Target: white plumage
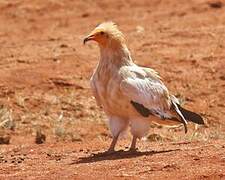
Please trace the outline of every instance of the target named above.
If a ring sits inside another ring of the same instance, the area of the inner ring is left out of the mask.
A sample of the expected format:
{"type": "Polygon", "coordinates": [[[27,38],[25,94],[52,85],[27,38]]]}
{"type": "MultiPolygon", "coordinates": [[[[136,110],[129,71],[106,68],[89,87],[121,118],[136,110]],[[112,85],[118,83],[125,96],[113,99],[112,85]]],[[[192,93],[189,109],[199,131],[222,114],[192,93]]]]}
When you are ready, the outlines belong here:
{"type": "Polygon", "coordinates": [[[91,78],[91,88],[96,99],[98,105],[101,106],[108,117],[109,121],[109,127],[113,137],[113,140],[109,149],[108,152],[113,152],[115,145],[120,134],[130,125],[133,138],[130,150],[135,150],[136,146],[136,139],[145,136],[149,129],[149,124],[151,121],[162,124],[170,125],[174,125],[182,123],[184,124],[186,129],[187,120],[200,124],[204,123],[200,116],[183,108],[179,105],[178,101],[174,96],[170,95],[168,90],[161,80],[161,79],[157,72],[152,69],[138,66],[133,62],[129,51],[125,43],[124,37],[121,31],[119,31],[116,25],[111,22],[105,22],[96,27],[84,40],[84,43],[89,40],[93,40],[97,42],[100,48],[100,60],[91,78]]]}

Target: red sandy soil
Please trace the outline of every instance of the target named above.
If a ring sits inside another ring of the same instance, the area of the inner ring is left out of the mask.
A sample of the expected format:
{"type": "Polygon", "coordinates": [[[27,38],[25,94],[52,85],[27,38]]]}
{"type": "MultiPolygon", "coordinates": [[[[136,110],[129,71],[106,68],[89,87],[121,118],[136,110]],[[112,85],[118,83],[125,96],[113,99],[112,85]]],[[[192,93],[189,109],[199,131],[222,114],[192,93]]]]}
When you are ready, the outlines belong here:
{"type": "Polygon", "coordinates": [[[0,102],[1,107],[0,116],[0,134],[4,140],[5,135],[10,139],[9,144],[0,145],[0,179],[131,179],[225,179],[225,30],[225,1],[189,0],[139,0],[110,0],[106,1],[96,0],[63,0],[59,1],[53,0],[17,0],[11,1],[1,0],[0,5],[0,102]],[[154,68],[160,73],[171,92],[183,100],[186,107],[200,113],[207,122],[207,127],[196,127],[190,123],[188,135],[184,135],[183,128],[153,127],[148,138],[138,142],[139,152],[130,155],[127,151],[131,139],[129,135],[120,141],[117,147],[118,153],[106,157],[101,154],[109,146],[111,138],[105,122],[106,118],[103,113],[97,106],[90,92],[89,79],[98,60],[99,52],[96,43],[90,43],[86,46],[82,46],[82,39],[99,23],[107,20],[115,21],[126,36],[128,46],[137,64],[154,68]],[[42,132],[46,137],[46,141],[42,144],[35,144],[36,132],[42,132]]]}

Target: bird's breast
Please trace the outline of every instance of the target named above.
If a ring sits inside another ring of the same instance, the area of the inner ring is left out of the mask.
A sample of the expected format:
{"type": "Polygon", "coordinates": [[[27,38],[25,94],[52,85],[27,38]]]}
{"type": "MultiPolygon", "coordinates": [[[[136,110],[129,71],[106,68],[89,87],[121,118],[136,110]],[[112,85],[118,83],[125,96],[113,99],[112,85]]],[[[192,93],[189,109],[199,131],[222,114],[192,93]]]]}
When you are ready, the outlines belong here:
{"type": "Polygon", "coordinates": [[[129,100],[120,90],[120,84],[122,80],[122,76],[121,78],[118,73],[114,72],[115,73],[106,73],[105,75],[103,71],[102,73],[96,72],[94,73],[92,80],[94,84],[95,91],[102,106],[104,110],[107,114],[111,114],[119,116],[127,116],[133,113],[133,108],[129,100]]]}

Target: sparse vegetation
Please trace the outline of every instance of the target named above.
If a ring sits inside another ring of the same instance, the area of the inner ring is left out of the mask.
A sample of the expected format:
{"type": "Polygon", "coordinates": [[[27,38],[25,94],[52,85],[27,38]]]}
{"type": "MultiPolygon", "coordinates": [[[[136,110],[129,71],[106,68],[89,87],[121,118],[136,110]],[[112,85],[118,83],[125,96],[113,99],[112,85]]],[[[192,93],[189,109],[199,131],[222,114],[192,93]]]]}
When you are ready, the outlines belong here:
{"type": "Polygon", "coordinates": [[[8,131],[13,130],[14,132],[15,128],[15,124],[12,117],[12,111],[7,108],[3,106],[1,106],[0,109],[0,144],[9,144],[10,142],[10,138],[11,140],[10,132],[8,131]]]}
{"type": "Polygon", "coordinates": [[[13,121],[12,114],[12,110],[9,109],[3,106],[1,106],[0,109],[0,128],[12,130],[16,129],[15,128],[15,122],[13,121]]]}

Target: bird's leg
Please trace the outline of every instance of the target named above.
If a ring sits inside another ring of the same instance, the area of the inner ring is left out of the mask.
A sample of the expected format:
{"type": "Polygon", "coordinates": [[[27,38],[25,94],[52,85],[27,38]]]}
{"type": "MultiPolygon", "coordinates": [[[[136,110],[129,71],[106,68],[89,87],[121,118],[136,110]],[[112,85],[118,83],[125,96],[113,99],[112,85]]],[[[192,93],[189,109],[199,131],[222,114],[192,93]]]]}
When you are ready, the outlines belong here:
{"type": "Polygon", "coordinates": [[[117,136],[113,137],[113,139],[109,148],[106,152],[107,154],[111,154],[115,152],[114,148],[115,150],[115,146],[117,142],[119,135],[119,133],[117,136]]]}
{"type": "Polygon", "coordinates": [[[135,136],[134,135],[132,141],[129,151],[134,152],[137,150],[136,147],[136,145],[137,137],[135,136]]]}

